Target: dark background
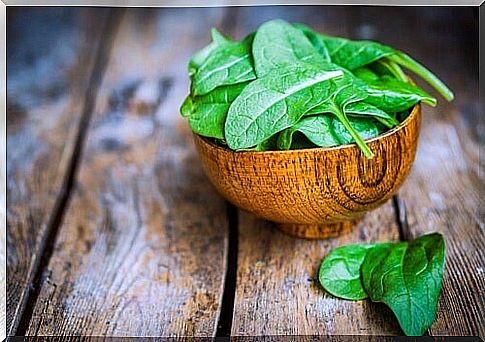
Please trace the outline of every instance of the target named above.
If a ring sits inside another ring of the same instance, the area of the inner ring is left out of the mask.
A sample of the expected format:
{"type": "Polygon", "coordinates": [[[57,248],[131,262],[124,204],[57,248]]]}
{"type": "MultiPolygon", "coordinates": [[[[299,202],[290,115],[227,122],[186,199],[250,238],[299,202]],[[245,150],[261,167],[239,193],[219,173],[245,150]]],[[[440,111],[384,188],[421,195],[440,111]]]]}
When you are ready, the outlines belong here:
{"type": "MultiPolygon", "coordinates": [[[[477,128],[472,134],[478,137],[478,102],[470,103],[470,98],[478,99],[479,25],[478,7],[395,7],[373,6],[260,6],[256,7],[235,7],[227,9],[231,14],[218,27],[238,40],[262,23],[273,18],[281,18],[291,22],[305,18],[305,23],[325,33],[356,39],[367,39],[376,40],[407,52],[432,70],[457,93],[456,104],[466,110],[466,120],[471,121],[471,126],[477,128]]],[[[65,60],[71,49],[64,38],[71,34],[77,19],[76,8],[18,8],[9,7],[7,11],[7,84],[8,106],[13,109],[36,104],[31,102],[38,97],[27,94],[17,87],[18,79],[24,77],[34,77],[38,79],[38,86],[35,90],[49,97],[59,95],[65,88],[63,84],[55,83],[46,89],[42,84],[42,79],[52,74],[52,68],[63,67],[55,63],[56,59],[48,58],[55,54],[60,63],[65,60]]],[[[141,25],[156,16],[157,11],[184,11],[179,18],[189,24],[191,16],[205,15],[206,9],[202,8],[182,9],[170,8],[160,9],[127,9],[138,13],[141,25]]],[[[208,32],[201,32],[201,46],[210,40],[208,32]]],[[[12,119],[15,110],[8,110],[8,119],[12,119]]]]}

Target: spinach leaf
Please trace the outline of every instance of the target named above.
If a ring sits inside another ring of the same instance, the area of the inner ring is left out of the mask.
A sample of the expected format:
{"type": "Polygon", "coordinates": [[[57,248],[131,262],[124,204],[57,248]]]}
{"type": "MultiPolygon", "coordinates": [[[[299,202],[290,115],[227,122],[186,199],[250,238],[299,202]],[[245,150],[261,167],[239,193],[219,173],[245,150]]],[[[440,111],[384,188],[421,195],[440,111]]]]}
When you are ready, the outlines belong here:
{"type": "Polygon", "coordinates": [[[367,82],[368,87],[367,91],[368,97],[364,100],[368,103],[373,105],[386,112],[398,112],[406,110],[413,106],[417,103],[421,101],[431,106],[436,106],[436,99],[420,88],[412,84],[400,81],[388,76],[383,76],[377,81],[367,82]]]}
{"type": "Polygon", "coordinates": [[[354,102],[357,102],[367,98],[367,93],[365,90],[365,83],[353,76],[350,72],[346,71],[343,77],[329,81],[331,86],[330,95],[326,100],[319,105],[312,108],[306,115],[317,113],[331,113],[335,115],[348,132],[367,158],[373,158],[373,153],[356,130],[350,123],[345,110],[346,106],[354,102]]]}
{"type": "Polygon", "coordinates": [[[337,64],[347,69],[352,70],[387,57],[392,62],[396,64],[390,66],[392,73],[398,75],[398,79],[405,81],[404,75],[397,66],[401,66],[406,68],[422,78],[429,84],[448,101],[453,100],[454,96],[452,91],[435,75],[429,70],[406,54],[383,44],[372,41],[354,41],[338,37],[333,37],[318,33],[316,33],[324,43],[330,56],[332,62],[337,64]]]}
{"type": "MultiPolygon", "coordinates": [[[[369,120],[360,118],[348,117],[349,123],[362,139],[366,140],[377,136],[380,132],[376,124],[369,120]]],[[[333,120],[332,124],[332,128],[339,142],[343,145],[348,144],[355,143],[355,139],[354,137],[343,123],[337,120],[333,120]]]]}
{"type": "Polygon", "coordinates": [[[337,297],[349,300],[360,300],[369,297],[363,286],[360,273],[361,266],[368,251],[376,246],[373,244],[352,244],[339,247],[331,251],[322,261],[319,271],[319,282],[327,292],[337,297]]]}
{"type": "Polygon", "coordinates": [[[189,61],[188,67],[189,75],[192,77],[206,60],[211,53],[213,51],[219,46],[223,46],[229,42],[225,37],[214,28],[212,28],[211,31],[212,39],[213,41],[208,45],[203,48],[194,54],[189,61]]]}
{"type": "Polygon", "coordinates": [[[321,147],[327,147],[339,145],[339,142],[335,136],[331,127],[332,118],[326,115],[316,115],[304,117],[294,125],[281,132],[278,138],[277,144],[279,149],[287,150],[292,147],[294,133],[298,131],[305,135],[314,145],[321,147]]]}
{"type": "Polygon", "coordinates": [[[406,335],[420,336],[431,326],[436,314],[437,304],[441,288],[445,258],[445,248],[442,234],[434,233],[419,238],[409,243],[398,243],[394,245],[385,245],[377,246],[368,252],[362,264],[361,271],[364,287],[372,301],[382,302],[389,306],[396,316],[401,327],[406,335]]]}
{"type": "Polygon", "coordinates": [[[184,101],[181,106],[180,111],[183,117],[188,117],[192,114],[194,110],[194,106],[192,96],[189,94],[184,101]]]}
{"type": "Polygon", "coordinates": [[[258,144],[255,149],[257,151],[277,150],[278,148],[277,146],[278,134],[275,134],[258,144]]]}
{"type": "Polygon", "coordinates": [[[321,34],[318,34],[321,39],[327,48],[332,62],[345,68],[351,70],[361,67],[385,57],[394,54],[395,50],[389,47],[379,43],[371,41],[353,41],[348,39],[337,37],[333,37],[321,34]]]}
{"type": "Polygon", "coordinates": [[[317,33],[307,26],[299,23],[296,23],[292,25],[297,28],[305,34],[305,35],[309,40],[325,61],[330,62],[331,62],[331,59],[328,50],[325,45],[325,44],[322,39],[317,33]]]}
{"type": "Polygon", "coordinates": [[[424,80],[429,84],[448,101],[452,101],[454,99],[454,95],[452,91],[435,75],[429,70],[422,65],[406,54],[402,52],[396,51],[396,53],[387,57],[392,61],[399,65],[404,67],[413,72],[424,80]]]}
{"type": "Polygon", "coordinates": [[[256,78],[253,68],[251,53],[250,53],[253,35],[250,35],[241,42],[234,42],[227,40],[223,42],[223,37],[216,36],[215,41],[216,47],[212,49],[208,55],[193,76],[193,80],[191,90],[192,95],[203,95],[208,93],[219,86],[240,83],[252,80],[256,78]]]}
{"type": "Polygon", "coordinates": [[[228,110],[230,105],[234,100],[242,91],[248,83],[247,82],[228,86],[218,87],[206,95],[191,97],[190,95],[184,102],[181,108],[182,115],[189,117],[189,124],[192,130],[196,133],[207,137],[211,137],[220,139],[224,139],[224,126],[228,110]]]}
{"type": "Polygon", "coordinates": [[[308,64],[296,64],[285,66],[274,70],[250,83],[234,101],[230,106],[225,125],[225,135],[229,148],[236,150],[250,148],[257,145],[270,137],[274,134],[297,123],[305,112],[323,102],[330,96],[332,88],[329,82],[330,79],[342,76],[342,71],[324,71],[308,64]]]}
{"type": "Polygon", "coordinates": [[[369,68],[367,67],[361,67],[352,71],[353,74],[360,79],[367,82],[375,81],[379,80],[379,75],[377,74],[369,68]]]}
{"type": "Polygon", "coordinates": [[[300,61],[311,63],[319,63],[323,61],[323,57],[319,53],[313,46],[304,33],[282,20],[273,20],[267,22],[260,26],[255,35],[252,50],[257,77],[262,77],[273,69],[300,61]]]}
{"type": "Polygon", "coordinates": [[[392,116],[378,108],[368,103],[360,101],[361,102],[355,102],[351,103],[346,107],[346,111],[349,115],[368,116],[374,117],[377,120],[385,125],[389,128],[391,128],[400,123],[392,116]]]}
{"type": "Polygon", "coordinates": [[[409,81],[407,77],[402,70],[399,65],[394,62],[387,59],[388,58],[384,58],[373,63],[369,64],[369,67],[381,76],[387,75],[388,76],[392,76],[397,79],[406,83],[409,81]]]}

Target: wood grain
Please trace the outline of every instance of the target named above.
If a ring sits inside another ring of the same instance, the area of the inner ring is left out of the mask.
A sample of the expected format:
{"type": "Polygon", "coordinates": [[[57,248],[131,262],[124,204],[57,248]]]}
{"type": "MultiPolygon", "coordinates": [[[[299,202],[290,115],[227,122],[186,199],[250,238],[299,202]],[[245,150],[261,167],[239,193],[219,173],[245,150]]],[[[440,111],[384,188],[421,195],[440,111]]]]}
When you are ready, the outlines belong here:
{"type": "Polygon", "coordinates": [[[256,218],[252,215],[241,211],[239,221],[239,246],[237,279],[232,334],[238,336],[283,335],[383,335],[400,334],[399,328],[390,311],[385,306],[367,301],[351,302],[332,297],[323,290],[317,281],[317,271],[323,257],[335,247],[349,243],[399,240],[399,231],[395,221],[395,213],[391,202],[387,202],[384,206],[367,215],[363,219],[351,233],[337,238],[319,241],[296,239],[279,231],[274,224],[256,218]]]}
{"type": "Polygon", "coordinates": [[[33,279],[39,264],[40,256],[51,222],[59,205],[58,200],[66,190],[65,181],[66,173],[69,168],[80,123],[83,119],[82,112],[85,91],[93,65],[103,21],[106,14],[105,10],[94,11],[89,9],[75,11],[63,9],[31,9],[18,12],[8,10],[8,37],[7,122],[7,192],[8,196],[7,211],[7,335],[15,332],[28,298],[34,288],[33,279]]]}
{"type": "Polygon", "coordinates": [[[73,196],[60,231],[27,335],[154,336],[211,336],[215,334],[221,300],[227,249],[227,228],[226,206],[207,181],[200,167],[192,144],[188,126],[181,118],[178,109],[187,91],[186,62],[196,46],[207,40],[210,24],[221,19],[222,10],[216,8],[197,11],[198,15],[191,9],[133,10],[126,15],[114,42],[108,68],[100,90],[94,118],[89,131],[73,196]],[[179,18],[190,18],[191,25],[179,18]]]}
{"type": "Polygon", "coordinates": [[[472,9],[451,12],[442,8],[424,9],[420,14],[420,20],[415,19],[414,11],[394,8],[379,10],[370,8],[355,15],[357,29],[361,25],[367,25],[367,32],[374,32],[373,36],[361,37],[381,40],[392,44],[410,53],[438,74],[455,91],[455,100],[449,104],[440,98],[438,108],[424,108],[422,130],[415,165],[399,196],[400,220],[405,238],[410,239],[432,231],[439,231],[444,233],[447,251],[445,274],[437,318],[429,331],[430,335],[474,335],[485,336],[485,290],[485,237],[483,219],[480,210],[480,200],[484,191],[484,179],[480,171],[483,161],[479,157],[480,140],[478,79],[477,28],[473,26],[472,9]],[[402,29],[401,35],[392,34],[402,29]]]}
{"type": "MultiPolygon", "coordinates": [[[[457,127],[451,120],[443,121],[437,119],[439,112],[430,111],[424,119],[422,137],[418,151],[416,163],[407,183],[400,192],[401,219],[408,238],[413,238],[432,231],[438,231],[444,234],[446,245],[446,266],[439,312],[435,323],[429,331],[434,335],[476,335],[485,336],[485,292],[485,255],[484,251],[485,241],[483,221],[480,215],[480,194],[484,191],[483,178],[479,173],[479,166],[477,162],[478,144],[470,138],[469,130],[457,127]],[[470,152],[474,152],[476,158],[470,158],[470,152]]],[[[443,106],[441,110],[454,111],[459,116],[456,106],[443,106]]]]}

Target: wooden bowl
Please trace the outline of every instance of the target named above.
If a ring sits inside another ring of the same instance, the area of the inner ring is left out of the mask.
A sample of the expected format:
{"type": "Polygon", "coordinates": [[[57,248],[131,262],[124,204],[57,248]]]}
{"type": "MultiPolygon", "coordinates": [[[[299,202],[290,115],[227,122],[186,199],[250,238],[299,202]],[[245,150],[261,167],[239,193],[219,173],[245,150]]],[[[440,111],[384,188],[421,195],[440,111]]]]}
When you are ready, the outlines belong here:
{"type": "Polygon", "coordinates": [[[220,146],[194,133],[196,147],[200,155],[205,172],[218,191],[228,200],[238,207],[262,218],[279,223],[282,230],[294,236],[315,239],[333,237],[349,231],[357,220],[366,212],[374,209],[386,202],[398,189],[408,175],[414,161],[421,121],[421,108],[418,103],[413,109],[410,115],[397,127],[366,142],[375,155],[373,159],[367,159],[355,144],[324,148],[317,148],[281,151],[268,151],[260,152],[250,151],[236,152],[220,146]]]}

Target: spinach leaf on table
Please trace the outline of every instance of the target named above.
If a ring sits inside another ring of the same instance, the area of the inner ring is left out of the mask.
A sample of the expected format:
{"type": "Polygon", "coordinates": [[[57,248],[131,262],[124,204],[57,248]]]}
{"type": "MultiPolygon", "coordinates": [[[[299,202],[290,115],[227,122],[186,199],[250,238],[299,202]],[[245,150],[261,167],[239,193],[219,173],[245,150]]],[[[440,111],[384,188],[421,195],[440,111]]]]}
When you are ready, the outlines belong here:
{"type": "Polygon", "coordinates": [[[247,82],[233,85],[219,87],[207,94],[193,97],[189,96],[184,102],[181,109],[181,113],[185,116],[189,118],[189,125],[194,132],[203,136],[224,139],[224,126],[228,110],[230,105],[234,100],[248,84],[247,82]]]}
{"type": "Polygon", "coordinates": [[[323,260],[319,270],[319,279],[321,284],[326,291],[338,297],[351,300],[356,300],[368,298],[375,302],[382,302],[391,308],[397,319],[405,335],[423,335],[433,322],[436,315],[437,305],[441,289],[445,259],[445,246],[443,236],[438,233],[431,233],[420,237],[410,242],[363,244],[357,244],[342,246],[330,252],[323,260]]]}
{"type": "Polygon", "coordinates": [[[277,143],[279,149],[287,150],[295,146],[293,143],[293,134],[299,131],[309,140],[318,147],[326,147],[335,146],[340,144],[339,140],[336,138],[331,126],[332,118],[327,115],[315,115],[304,117],[294,125],[282,131],[279,135],[277,143]]]}
{"type": "Polygon", "coordinates": [[[423,236],[409,243],[400,243],[393,245],[382,245],[372,249],[367,253],[361,268],[364,287],[372,301],[382,302],[389,306],[396,316],[401,327],[406,335],[420,336],[430,327],[436,315],[437,305],[442,283],[445,257],[445,247],[442,235],[436,233],[423,236]]]}
{"type": "Polygon", "coordinates": [[[273,20],[262,24],[256,32],[252,48],[255,70],[258,77],[262,77],[273,69],[297,62],[319,63],[325,60],[313,46],[304,33],[294,27],[290,24],[282,20],[273,20]]]}
{"type": "Polygon", "coordinates": [[[361,266],[369,250],[375,246],[375,244],[352,244],[339,247],[331,251],[323,260],[319,269],[319,282],[327,292],[337,297],[349,300],[361,300],[367,298],[368,294],[364,289],[361,278],[361,266]]]}
{"type": "Polygon", "coordinates": [[[216,45],[208,54],[203,62],[192,77],[192,84],[191,91],[192,95],[203,95],[208,93],[219,86],[240,83],[252,80],[256,78],[253,67],[253,63],[251,53],[251,48],[253,35],[250,35],[241,42],[233,42],[224,38],[220,35],[215,37],[216,45]]]}
{"type": "Polygon", "coordinates": [[[331,94],[332,88],[328,80],[342,76],[342,71],[325,71],[308,64],[295,64],[285,66],[274,70],[250,83],[233,102],[229,109],[225,125],[225,137],[229,147],[235,150],[251,148],[255,146],[284,129],[290,127],[298,122],[305,112],[325,101],[331,94]]]}

